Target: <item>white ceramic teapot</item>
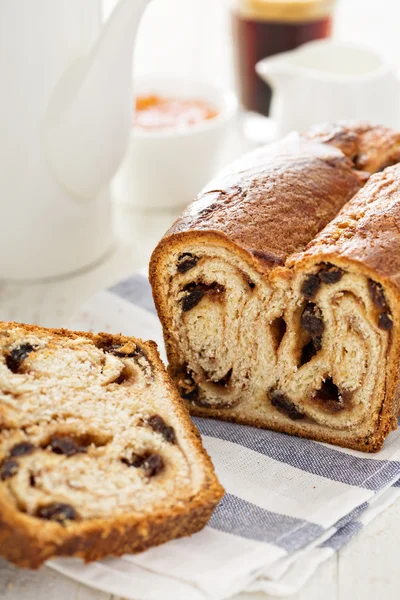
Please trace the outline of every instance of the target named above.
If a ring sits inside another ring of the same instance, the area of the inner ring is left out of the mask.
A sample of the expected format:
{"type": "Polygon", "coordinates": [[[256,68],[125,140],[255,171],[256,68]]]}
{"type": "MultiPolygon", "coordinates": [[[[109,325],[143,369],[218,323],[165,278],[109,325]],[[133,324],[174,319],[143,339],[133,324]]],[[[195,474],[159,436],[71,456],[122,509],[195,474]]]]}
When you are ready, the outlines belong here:
{"type": "Polygon", "coordinates": [[[366,120],[393,127],[399,127],[400,107],[400,88],[399,81],[393,69],[373,50],[354,45],[328,40],[321,40],[308,43],[294,50],[263,59],[256,66],[257,73],[273,88],[273,97],[270,114],[276,126],[276,135],[281,136],[294,129],[303,130],[316,123],[346,119],[366,120]]]}
{"type": "Polygon", "coordinates": [[[64,275],[89,266],[106,254],[112,244],[109,195],[109,184],[123,156],[131,127],[132,115],[132,93],[131,86],[132,50],[139,20],[148,0],[121,0],[102,29],[101,0],[3,0],[0,4],[0,198],[2,218],[2,231],[0,237],[0,279],[38,279],[64,275]]]}

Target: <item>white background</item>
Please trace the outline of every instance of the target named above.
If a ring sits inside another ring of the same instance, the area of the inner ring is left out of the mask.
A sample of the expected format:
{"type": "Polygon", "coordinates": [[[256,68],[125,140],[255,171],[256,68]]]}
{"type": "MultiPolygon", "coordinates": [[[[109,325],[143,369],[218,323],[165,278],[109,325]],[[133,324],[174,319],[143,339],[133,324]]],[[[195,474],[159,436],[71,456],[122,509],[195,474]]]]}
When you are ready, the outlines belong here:
{"type": "MultiPolygon", "coordinates": [[[[228,86],[232,85],[233,78],[230,58],[231,46],[229,19],[229,0],[152,0],[147,10],[142,22],[135,51],[135,71],[140,74],[157,73],[202,79],[228,86]]],[[[400,11],[399,0],[337,0],[337,4],[334,35],[339,39],[367,45],[381,51],[389,61],[400,67],[400,11]]],[[[106,15],[115,4],[116,0],[103,0],[106,15]]]]}

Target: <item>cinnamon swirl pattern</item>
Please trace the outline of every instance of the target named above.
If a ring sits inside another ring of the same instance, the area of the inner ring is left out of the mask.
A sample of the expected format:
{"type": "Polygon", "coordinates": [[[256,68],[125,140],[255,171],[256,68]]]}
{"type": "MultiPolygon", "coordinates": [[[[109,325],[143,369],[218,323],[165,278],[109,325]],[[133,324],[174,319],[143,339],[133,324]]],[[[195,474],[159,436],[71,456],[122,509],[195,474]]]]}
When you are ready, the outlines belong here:
{"type": "Polygon", "coordinates": [[[397,426],[398,402],[398,304],[400,261],[400,164],[400,135],[380,127],[341,124],[330,129],[323,127],[303,136],[293,135],[277,144],[248,155],[216,179],[184,213],[159,244],[151,257],[150,276],[156,305],[164,330],[170,373],[192,414],[225,419],[321,440],[366,451],[378,451],[390,430],[397,426]]]}

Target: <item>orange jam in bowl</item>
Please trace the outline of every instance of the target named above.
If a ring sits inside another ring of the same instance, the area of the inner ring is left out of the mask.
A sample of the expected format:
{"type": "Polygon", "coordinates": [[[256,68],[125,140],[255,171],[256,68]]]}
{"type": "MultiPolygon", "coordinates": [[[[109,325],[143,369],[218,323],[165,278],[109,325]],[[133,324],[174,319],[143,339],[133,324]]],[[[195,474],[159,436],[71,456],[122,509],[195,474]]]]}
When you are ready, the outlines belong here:
{"type": "Polygon", "coordinates": [[[183,130],[218,116],[218,111],[206,101],[188,98],[163,97],[158,95],[153,94],[151,95],[141,95],[136,98],[136,102],[134,120],[133,124],[135,128],[148,131],[165,130],[183,130]]]}

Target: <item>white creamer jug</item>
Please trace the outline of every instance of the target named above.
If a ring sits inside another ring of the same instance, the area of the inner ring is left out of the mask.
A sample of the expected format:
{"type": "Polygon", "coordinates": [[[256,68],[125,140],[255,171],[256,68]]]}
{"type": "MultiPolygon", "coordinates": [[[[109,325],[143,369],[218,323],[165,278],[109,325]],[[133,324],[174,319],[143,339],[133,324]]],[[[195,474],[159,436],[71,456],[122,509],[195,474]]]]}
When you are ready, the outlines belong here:
{"type": "Polygon", "coordinates": [[[102,27],[101,0],[3,0],[0,4],[0,71],[2,79],[0,99],[0,197],[2,220],[2,233],[0,237],[0,279],[39,279],[64,275],[89,266],[97,261],[108,251],[112,242],[109,195],[109,184],[124,154],[132,122],[132,93],[131,86],[132,50],[139,20],[148,0],[120,0],[106,24],[102,27]]]}
{"type": "Polygon", "coordinates": [[[400,107],[400,84],[395,72],[376,52],[367,48],[328,40],[307,43],[293,51],[283,53],[263,59],[256,66],[257,73],[272,87],[273,96],[270,114],[276,126],[276,135],[281,136],[294,129],[303,130],[316,123],[346,119],[365,120],[393,127],[399,127],[400,107]]]}

